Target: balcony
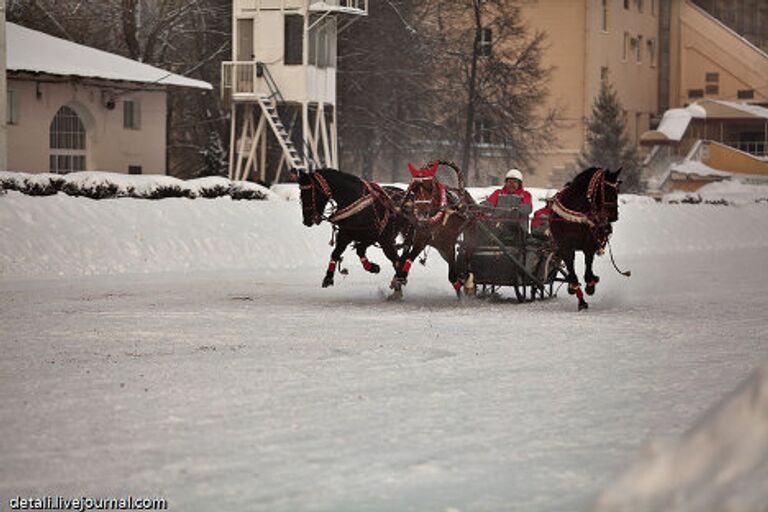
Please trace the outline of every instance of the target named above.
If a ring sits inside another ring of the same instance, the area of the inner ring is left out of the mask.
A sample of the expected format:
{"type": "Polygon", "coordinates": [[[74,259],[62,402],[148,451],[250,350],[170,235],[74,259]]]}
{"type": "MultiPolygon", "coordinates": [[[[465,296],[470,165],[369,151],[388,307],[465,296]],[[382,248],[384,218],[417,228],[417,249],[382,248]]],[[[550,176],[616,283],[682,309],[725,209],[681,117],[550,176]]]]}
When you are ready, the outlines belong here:
{"type": "Polygon", "coordinates": [[[309,8],[310,12],[325,13],[336,13],[356,15],[368,15],[368,0],[311,0],[309,8]]]}

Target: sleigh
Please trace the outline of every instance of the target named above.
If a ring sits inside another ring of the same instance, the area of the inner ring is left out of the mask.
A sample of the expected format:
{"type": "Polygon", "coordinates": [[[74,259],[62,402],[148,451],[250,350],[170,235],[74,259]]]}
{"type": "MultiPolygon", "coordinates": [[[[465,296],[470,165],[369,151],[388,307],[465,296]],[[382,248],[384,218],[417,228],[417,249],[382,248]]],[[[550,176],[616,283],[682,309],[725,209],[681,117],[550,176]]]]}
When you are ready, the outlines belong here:
{"type": "Polygon", "coordinates": [[[474,241],[465,237],[459,240],[459,253],[467,258],[458,257],[458,261],[467,261],[466,274],[471,275],[479,297],[495,296],[501,287],[510,287],[514,292],[516,299],[521,302],[546,299],[556,296],[555,283],[564,281],[565,274],[548,233],[543,229],[529,230],[530,206],[519,203],[519,196],[501,195],[497,206],[486,204],[473,205],[471,211],[476,228],[474,241]]]}

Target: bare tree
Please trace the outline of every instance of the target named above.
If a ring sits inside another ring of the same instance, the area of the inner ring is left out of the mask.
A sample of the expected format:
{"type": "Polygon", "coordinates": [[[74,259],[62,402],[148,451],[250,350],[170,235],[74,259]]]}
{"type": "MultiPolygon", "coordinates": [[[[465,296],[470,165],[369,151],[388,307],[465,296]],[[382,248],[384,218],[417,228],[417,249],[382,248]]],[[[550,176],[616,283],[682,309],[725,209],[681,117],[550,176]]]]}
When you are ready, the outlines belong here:
{"type": "MultiPolygon", "coordinates": [[[[428,0],[421,5],[419,30],[431,51],[435,79],[433,111],[441,120],[444,138],[460,149],[462,168],[468,169],[477,155],[479,143],[491,145],[505,154],[510,163],[529,167],[535,153],[552,141],[557,114],[555,110],[545,110],[543,106],[548,94],[547,83],[551,72],[541,64],[547,36],[541,32],[531,34],[523,22],[520,9],[513,0],[428,0]]],[[[479,169],[476,165],[473,174],[475,181],[480,181],[479,169]]]]}
{"type": "Polygon", "coordinates": [[[413,2],[405,0],[383,0],[370,3],[369,16],[358,21],[341,34],[339,42],[339,109],[342,168],[367,178],[373,177],[375,162],[390,167],[389,179],[396,180],[400,162],[398,156],[409,149],[414,141],[424,139],[434,127],[428,114],[428,95],[430,91],[426,49],[421,44],[419,35],[411,26],[414,11],[413,2]]]}

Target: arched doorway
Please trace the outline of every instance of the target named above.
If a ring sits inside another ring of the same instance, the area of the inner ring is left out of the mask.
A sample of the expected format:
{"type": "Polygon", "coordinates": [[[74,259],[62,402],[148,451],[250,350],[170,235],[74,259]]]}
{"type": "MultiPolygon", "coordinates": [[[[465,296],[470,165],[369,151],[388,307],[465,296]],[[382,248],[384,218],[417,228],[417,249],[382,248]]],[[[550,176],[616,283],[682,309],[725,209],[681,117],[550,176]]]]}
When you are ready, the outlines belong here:
{"type": "Polygon", "coordinates": [[[85,126],[75,110],[68,106],[63,106],[58,111],[50,125],[50,147],[49,168],[52,173],[65,173],[85,170],[86,154],[86,133],[85,126]]]}

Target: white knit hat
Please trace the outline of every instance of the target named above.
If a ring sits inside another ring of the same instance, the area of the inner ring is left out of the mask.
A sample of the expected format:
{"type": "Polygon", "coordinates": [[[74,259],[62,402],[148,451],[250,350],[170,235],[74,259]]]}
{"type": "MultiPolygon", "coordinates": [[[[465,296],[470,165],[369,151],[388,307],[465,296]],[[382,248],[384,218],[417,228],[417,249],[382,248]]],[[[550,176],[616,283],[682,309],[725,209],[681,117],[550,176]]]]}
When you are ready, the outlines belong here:
{"type": "Polygon", "coordinates": [[[522,184],[523,180],[523,176],[521,172],[517,169],[510,169],[506,174],[505,179],[508,179],[513,178],[519,180],[522,184]]]}

